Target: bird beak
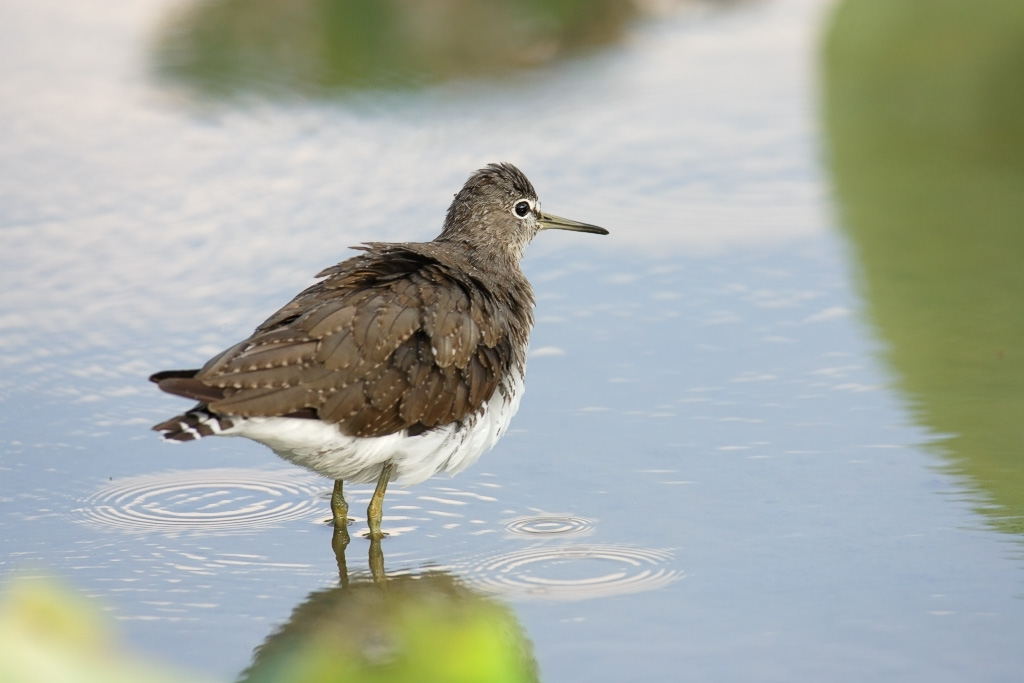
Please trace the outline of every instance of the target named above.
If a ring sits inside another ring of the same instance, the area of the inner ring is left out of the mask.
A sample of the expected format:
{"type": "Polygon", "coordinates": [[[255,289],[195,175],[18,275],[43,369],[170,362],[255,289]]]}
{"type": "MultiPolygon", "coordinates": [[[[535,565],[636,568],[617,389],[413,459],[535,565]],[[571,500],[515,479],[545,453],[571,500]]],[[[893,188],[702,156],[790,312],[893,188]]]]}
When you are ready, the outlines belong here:
{"type": "Polygon", "coordinates": [[[545,214],[541,213],[538,219],[538,223],[541,230],[550,229],[558,229],[608,235],[609,231],[598,226],[579,222],[550,214],[545,214]]]}

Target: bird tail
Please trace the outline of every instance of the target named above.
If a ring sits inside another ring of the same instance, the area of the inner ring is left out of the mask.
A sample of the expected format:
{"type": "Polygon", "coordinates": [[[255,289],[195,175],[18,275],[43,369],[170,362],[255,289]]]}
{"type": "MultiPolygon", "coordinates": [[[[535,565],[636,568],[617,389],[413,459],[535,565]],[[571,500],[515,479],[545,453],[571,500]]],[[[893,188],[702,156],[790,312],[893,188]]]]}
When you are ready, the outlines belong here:
{"type": "Polygon", "coordinates": [[[234,423],[231,418],[214,414],[201,405],[189,411],[153,426],[153,430],[161,433],[164,440],[182,442],[195,440],[203,437],[221,434],[232,427],[234,423]]]}

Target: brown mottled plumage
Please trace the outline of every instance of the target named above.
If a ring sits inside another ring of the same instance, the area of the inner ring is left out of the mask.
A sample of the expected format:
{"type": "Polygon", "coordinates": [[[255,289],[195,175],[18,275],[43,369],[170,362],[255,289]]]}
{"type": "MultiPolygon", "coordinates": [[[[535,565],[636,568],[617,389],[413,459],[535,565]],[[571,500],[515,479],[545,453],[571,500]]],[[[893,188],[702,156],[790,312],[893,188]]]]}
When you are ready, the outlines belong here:
{"type": "MultiPolygon", "coordinates": [[[[438,471],[458,471],[472,462],[499,438],[519,403],[534,301],[531,286],[518,266],[526,246],[540,229],[557,228],[606,234],[601,228],[542,214],[532,184],[511,164],[493,164],[473,174],[451,204],[440,237],[428,243],[367,243],[361,254],[320,272],[320,279],[261,324],[249,338],[220,353],[199,370],[165,371],[150,377],[164,391],[200,401],[196,408],[153,427],[168,439],[183,441],[216,434],[246,436],[270,445],[280,456],[336,479],[335,519],[344,523],[341,480],[378,481],[379,497],[391,477],[416,482],[438,471]],[[326,432],[311,423],[330,426],[326,432]]],[[[379,518],[370,520],[371,535],[379,536],[379,518]]]]}
{"type": "Polygon", "coordinates": [[[153,375],[163,390],[204,401],[213,414],[246,417],[293,416],[315,418],[338,425],[348,435],[360,437],[384,436],[407,428],[417,432],[458,421],[477,411],[494,392],[502,375],[525,366],[525,349],[532,320],[533,295],[529,284],[521,274],[483,288],[456,259],[435,244],[373,244],[363,247],[366,253],[320,272],[322,278],[257,328],[250,338],[215,357],[191,377],[153,375]]]}

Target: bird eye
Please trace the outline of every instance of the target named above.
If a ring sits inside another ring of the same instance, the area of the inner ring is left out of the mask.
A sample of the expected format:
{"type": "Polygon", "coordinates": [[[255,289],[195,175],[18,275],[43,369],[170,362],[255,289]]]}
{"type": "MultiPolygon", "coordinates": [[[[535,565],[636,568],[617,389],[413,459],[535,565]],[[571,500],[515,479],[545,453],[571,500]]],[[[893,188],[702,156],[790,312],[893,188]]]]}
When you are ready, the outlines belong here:
{"type": "Polygon", "coordinates": [[[514,207],[514,210],[517,216],[521,217],[525,217],[529,212],[531,208],[529,202],[524,200],[516,203],[514,207]]]}

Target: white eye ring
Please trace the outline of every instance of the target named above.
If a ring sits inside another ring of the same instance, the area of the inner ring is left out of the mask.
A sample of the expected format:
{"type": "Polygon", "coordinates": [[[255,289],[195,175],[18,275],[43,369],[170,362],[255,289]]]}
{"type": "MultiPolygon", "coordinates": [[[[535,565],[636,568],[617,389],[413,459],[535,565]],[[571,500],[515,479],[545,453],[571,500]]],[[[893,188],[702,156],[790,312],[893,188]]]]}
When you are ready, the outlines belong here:
{"type": "Polygon", "coordinates": [[[523,218],[527,216],[533,208],[531,202],[524,200],[518,200],[513,207],[513,211],[519,218],[523,218]]]}

